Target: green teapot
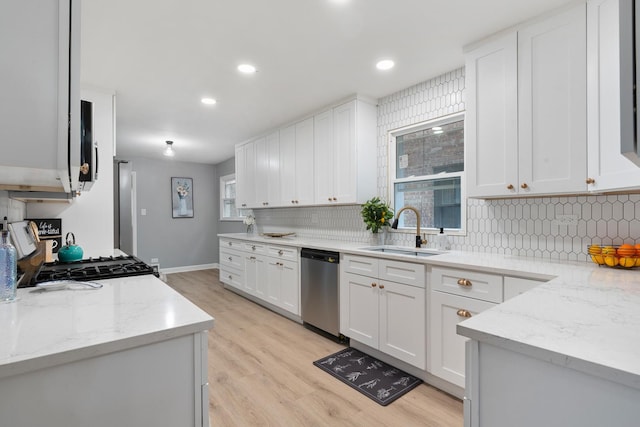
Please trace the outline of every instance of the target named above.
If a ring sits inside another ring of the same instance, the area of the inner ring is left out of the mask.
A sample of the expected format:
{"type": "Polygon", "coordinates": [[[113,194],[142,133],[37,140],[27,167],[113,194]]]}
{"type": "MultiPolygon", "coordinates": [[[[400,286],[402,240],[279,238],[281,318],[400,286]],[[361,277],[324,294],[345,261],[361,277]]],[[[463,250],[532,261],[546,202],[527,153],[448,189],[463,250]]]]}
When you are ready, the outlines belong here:
{"type": "Polygon", "coordinates": [[[75,244],[75,238],[74,233],[68,232],[65,238],[66,244],[59,249],[58,253],[58,257],[59,261],[64,262],[72,262],[81,260],[83,257],[83,249],[79,246],[75,244]]]}

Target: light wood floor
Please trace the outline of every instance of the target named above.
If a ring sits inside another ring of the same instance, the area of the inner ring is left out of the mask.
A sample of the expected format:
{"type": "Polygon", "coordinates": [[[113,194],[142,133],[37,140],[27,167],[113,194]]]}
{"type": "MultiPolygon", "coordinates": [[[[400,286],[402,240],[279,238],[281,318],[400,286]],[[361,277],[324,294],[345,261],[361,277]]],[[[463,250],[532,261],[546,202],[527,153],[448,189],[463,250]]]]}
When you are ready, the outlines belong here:
{"type": "Polygon", "coordinates": [[[215,318],[215,326],[209,333],[209,352],[210,414],[211,426],[457,426],[462,426],[462,402],[424,383],[384,408],[311,364],[315,361],[344,347],[223,288],[218,279],[218,269],[167,275],[167,283],[215,318]]]}

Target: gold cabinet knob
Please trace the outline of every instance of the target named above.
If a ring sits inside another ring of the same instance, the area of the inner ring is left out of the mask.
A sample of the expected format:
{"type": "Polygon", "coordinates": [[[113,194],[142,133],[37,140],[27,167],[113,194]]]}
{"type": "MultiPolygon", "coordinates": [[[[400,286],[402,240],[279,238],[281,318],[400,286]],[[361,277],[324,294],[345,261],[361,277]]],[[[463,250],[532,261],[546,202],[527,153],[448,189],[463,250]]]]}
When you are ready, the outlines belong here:
{"type": "Polygon", "coordinates": [[[587,178],[586,180],[586,184],[595,184],[595,179],[591,178],[587,178]]]}
{"type": "Polygon", "coordinates": [[[295,200],[292,200],[291,203],[294,204],[295,204],[295,200]]]}
{"type": "Polygon", "coordinates": [[[337,201],[337,198],[335,197],[332,198],[333,201],[337,201]]]}
{"type": "Polygon", "coordinates": [[[384,285],[381,284],[379,287],[380,289],[384,289],[384,285]]]}
{"type": "Polygon", "coordinates": [[[513,190],[514,188],[515,187],[511,184],[510,184],[505,187],[509,190],[513,190]]]}
{"type": "Polygon", "coordinates": [[[229,261],[232,261],[232,257],[230,255],[228,258],[229,261]]]}
{"type": "Polygon", "coordinates": [[[255,251],[256,250],[256,246],[254,245],[252,245],[252,250],[255,251]]]}
{"type": "Polygon", "coordinates": [[[468,310],[462,309],[458,309],[457,311],[457,315],[461,317],[468,318],[472,317],[472,315],[468,310]]]}
{"type": "Polygon", "coordinates": [[[283,251],[281,250],[279,250],[278,253],[278,255],[282,256],[283,255],[283,251]]]}
{"type": "Polygon", "coordinates": [[[372,288],[373,287],[376,287],[378,285],[375,283],[371,283],[372,288]]]}
{"type": "Polygon", "coordinates": [[[470,287],[472,286],[472,282],[470,280],[463,278],[459,279],[458,278],[457,284],[461,286],[470,287]]]}
{"type": "Polygon", "coordinates": [[[228,245],[231,246],[232,246],[232,242],[228,242],[228,245]]]}
{"type": "Polygon", "coordinates": [[[228,275],[228,279],[232,280],[232,275],[228,275]]]}
{"type": "Polygon", "coordinates": [[[331,197],[329,197],[328,200],[330,203],[332,201],[331,197]]]}
{"type": "Polygon", "coordinates": [[[527,189],[528,187],[529,186],[525,183],[522,183],[520,187],[523,189],[527,189]]]}

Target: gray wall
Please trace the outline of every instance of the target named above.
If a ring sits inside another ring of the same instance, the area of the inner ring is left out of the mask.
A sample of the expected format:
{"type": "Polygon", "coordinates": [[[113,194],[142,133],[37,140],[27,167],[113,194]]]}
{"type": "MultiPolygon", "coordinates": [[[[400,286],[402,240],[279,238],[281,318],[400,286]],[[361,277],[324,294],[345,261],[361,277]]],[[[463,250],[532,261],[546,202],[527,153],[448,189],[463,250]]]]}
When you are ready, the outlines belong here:
{"type": "Polygon", "coordinates": [[[140,158],[128,158],[136,175],[136,184],[138,257],[147,262],[151,262],[151,258],[159,258],[160,268],[185,267],[212,264],[217,262],[218,241],[217,237],[218,211],[218,180],[215,165],[180,162],[172,160],[159,160],[140,158]],[[172,218],[171,190],[170,185],[171,177],[189,177],[193,179],[193,194],[194,218],[172,218]],[[141,209],[146,209],[146,216],[141,215],[141,209]]]}

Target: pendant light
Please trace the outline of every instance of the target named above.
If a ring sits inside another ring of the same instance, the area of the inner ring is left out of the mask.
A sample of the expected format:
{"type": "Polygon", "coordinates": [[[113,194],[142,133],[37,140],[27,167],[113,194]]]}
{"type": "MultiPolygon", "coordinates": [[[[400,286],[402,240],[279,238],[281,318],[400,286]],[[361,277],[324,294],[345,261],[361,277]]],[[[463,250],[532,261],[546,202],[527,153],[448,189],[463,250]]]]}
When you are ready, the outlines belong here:
{"type": "Polygon", "coordinates": [[[172,146],[173,142],[174,141],[165,141],[166,143],[166,148],[163,153],[165,156],[172,157],[175,155],[175,152],[172,146]]]}

